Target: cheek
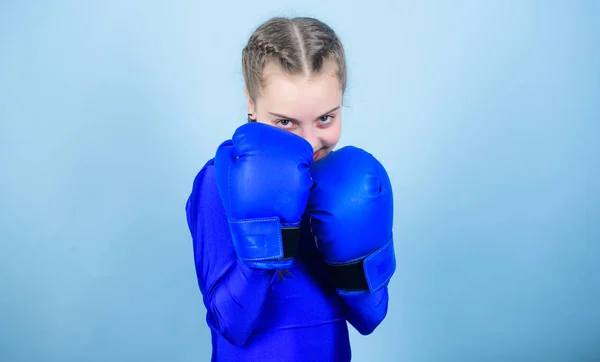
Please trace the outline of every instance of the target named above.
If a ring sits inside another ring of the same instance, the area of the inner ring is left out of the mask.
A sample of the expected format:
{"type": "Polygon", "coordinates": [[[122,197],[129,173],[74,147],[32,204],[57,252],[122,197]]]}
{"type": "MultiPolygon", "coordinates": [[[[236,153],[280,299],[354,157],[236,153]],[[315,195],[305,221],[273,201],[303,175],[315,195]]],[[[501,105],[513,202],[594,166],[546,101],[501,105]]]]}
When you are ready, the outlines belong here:
{"type": "Polygon", "coordinates": [[[341,122],[337,122],[336,124],[326,130],[325,134],[323,138],[324,146],[328,148],[329,149],[334,148],[339,141],[339,140],[341,136],[341,122]]]}

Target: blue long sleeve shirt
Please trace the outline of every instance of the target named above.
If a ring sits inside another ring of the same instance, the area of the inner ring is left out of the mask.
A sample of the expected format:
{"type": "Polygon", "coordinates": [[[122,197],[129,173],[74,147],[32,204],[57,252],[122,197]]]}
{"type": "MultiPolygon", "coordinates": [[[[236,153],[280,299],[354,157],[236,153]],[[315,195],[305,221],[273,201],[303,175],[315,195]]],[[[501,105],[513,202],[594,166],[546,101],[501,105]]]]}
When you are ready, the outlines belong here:
{"type": "Polygon", "coordinates": [[[214,175],[213,163],[211,159],[200,171],[195,178],[191,194],[186,203],[187,222],[192,236],[195,266],[199,286],[207,312],[206,321],[211,330],[213,350],[212,361],[350,361],[351,357],[347,321],[362,334],[370,334],[381,322],[387,313],[388,291],[384,288],[372,294],[351,297],[338,295],[328,276],[326,266],[314,243],[314,239],[304,221],[301,227],[301,239],[295,263],[287,272],[249,268],[238,261],[232,242],[225,212],[219,196],[214,175]]]}

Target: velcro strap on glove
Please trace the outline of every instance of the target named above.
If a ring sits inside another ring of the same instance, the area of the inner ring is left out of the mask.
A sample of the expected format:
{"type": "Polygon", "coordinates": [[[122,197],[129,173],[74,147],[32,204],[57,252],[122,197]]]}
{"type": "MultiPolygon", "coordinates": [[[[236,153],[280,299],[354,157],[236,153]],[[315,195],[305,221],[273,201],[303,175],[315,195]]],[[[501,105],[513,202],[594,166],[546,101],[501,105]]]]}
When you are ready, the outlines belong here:
{"type": "Polygon", "coordinates": [[[348,263],[338,264],[328,264],[329,272],[334,284],[341,293],[355,294],[360,293],[373,293],[387,284],[395,271],[396,265],[395,253],[393,243],[393,238],[392,235],[382,247],[363,258],[348,263]]]}
{"type": "Polygon", "coordinates": [[[229,220],[229,226],[232,237],[234,248],[239,259],[247,263],[257,262],[282,261],[291,260],[295,257],[300,237],[300,226],[282,227],[278,217],[271,217],[269,218],[238,220],[229,220]]]}

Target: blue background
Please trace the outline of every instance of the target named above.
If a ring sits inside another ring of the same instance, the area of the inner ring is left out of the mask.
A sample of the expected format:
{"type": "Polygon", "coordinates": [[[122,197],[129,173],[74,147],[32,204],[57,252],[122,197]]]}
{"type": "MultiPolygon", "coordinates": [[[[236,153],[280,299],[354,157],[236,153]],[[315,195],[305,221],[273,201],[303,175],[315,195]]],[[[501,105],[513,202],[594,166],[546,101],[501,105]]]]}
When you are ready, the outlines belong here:
{"type": "Polygon", "coordinates": [[[351,330],[355,361],[465,362],[472,361],[600,361],[600,94],[600,1],[369,1],[350,4],[346,1],[249,1],[240,3],[191,1],[149,2],[129,1],[2,1],[0,11],[0,362],[42,361],[208,361],[211,341],[204,319],[205,311],[196,282],[184,208],[195,174],[223,140],[244,122],[246,113],[240,57],[242,47],[255,26],[274,15],[310,15],[328,22],[340,35],[348,52],[349,80],[341,145],[352,144],[368,149],[388,167],[395,191],[395,228],[398,268],[390,287],[391,302],[388,317],[374,334],[364,337],[351,330]]]}

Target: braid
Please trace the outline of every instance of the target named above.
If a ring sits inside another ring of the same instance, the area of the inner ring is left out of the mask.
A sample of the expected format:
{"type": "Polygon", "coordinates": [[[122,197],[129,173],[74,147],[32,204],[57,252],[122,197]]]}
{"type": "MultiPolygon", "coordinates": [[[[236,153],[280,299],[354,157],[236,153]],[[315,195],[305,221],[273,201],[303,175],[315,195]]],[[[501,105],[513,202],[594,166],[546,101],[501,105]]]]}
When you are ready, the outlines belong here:
{"type": "Polygon", "coordinates": [[[242,51],[242,65],[245,83],[251,99],[255,101],[264,85],[262,75],[265,66],[271,62],[277,64],[287,73],[291,75],[319,73],[323,68],[326,61],[334,60],[338,67],[338,75],[343,92],[346,85],[346,67],[343,48],[335,33],[330,27],[316,19],[303,17],[295,18],[274,17],[257,28],[242,51]]]}

